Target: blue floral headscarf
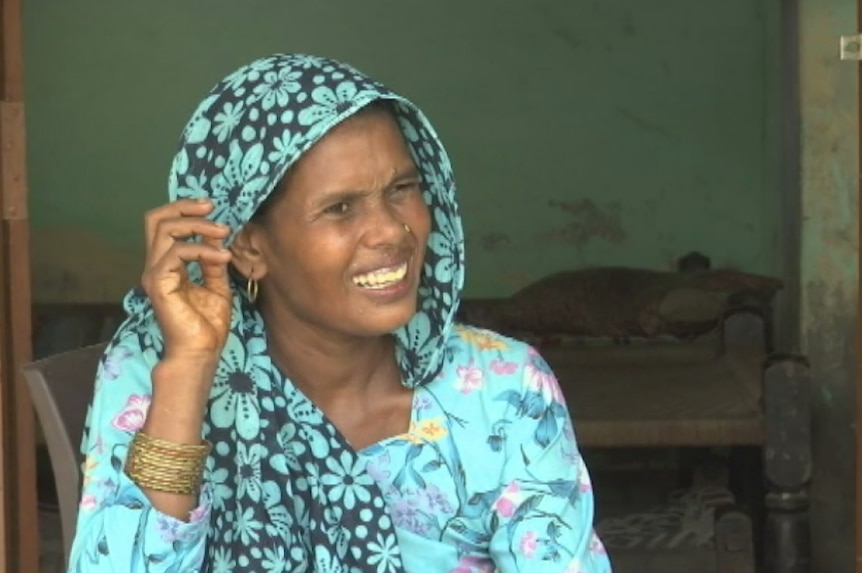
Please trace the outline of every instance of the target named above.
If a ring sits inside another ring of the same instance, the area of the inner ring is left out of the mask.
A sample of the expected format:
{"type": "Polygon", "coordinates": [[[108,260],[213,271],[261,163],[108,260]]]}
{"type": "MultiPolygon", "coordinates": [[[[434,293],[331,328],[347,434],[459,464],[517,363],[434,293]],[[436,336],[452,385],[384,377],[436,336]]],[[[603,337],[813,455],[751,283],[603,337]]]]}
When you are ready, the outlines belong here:
{"type": "MultiPolygon", "coordinates": [[[[401,570],[397,544],[382,494],[361,466],[357,454],[329,420],[274,366],[266,347],[265,325],[255,306],[245,297],[243,285],[234,285],[231,329],[212,388],[204,435],[214,445],[205,476],[212,507],[206,566],[209,571],[251,572],[265,570],[268,562],[280,571],[356,572],[401,570]],[[376,540],[386,540],[386,557],[373,548],[376,540]]],[[[455,186],[450,161],[433,128],[418,107],[346,64],[314,56],[277,54],[246,65],[219,82],[199,105],[185,129],[169,177],[170,199],[209,197],[216,206],[210,218],[231,227],[230,243],[297,160],[332,128],[375,100],[390,100],[421,177],[424,199],[431,212],[432,224],[420,286],[418,311],[408,324],[393,333],[397,341],[397,357],[406,387],[413,387],[433,379],[441,366],[445,338],[452,326],[464,278],[463,234],[454,195],[455,186]]],[[[130,316],[116,337],[137,336],[145,355],[155,363],[163,353],[163,340],[149,303],[140,288],[126,296],[125,306],[130,316]]],[[[191,280],[200,280],[199,268],[191,268],[191,280]]]]}

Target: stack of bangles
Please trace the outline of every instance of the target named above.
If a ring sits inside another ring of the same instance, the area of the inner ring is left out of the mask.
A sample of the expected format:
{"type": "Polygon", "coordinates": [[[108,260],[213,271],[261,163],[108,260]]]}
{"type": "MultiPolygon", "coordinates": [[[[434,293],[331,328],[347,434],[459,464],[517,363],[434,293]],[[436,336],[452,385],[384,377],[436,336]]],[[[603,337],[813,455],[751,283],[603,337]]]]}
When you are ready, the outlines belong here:
{"type": "Polygon", "coordinates": [[[130,443],[124,470],[127,476],[142,489],[176,494],[195,495],[199,493],[207,458],[212,445],[205,441],[198,445],[180,444],[148,436],[141,432],[137,432],[130,443]]]}

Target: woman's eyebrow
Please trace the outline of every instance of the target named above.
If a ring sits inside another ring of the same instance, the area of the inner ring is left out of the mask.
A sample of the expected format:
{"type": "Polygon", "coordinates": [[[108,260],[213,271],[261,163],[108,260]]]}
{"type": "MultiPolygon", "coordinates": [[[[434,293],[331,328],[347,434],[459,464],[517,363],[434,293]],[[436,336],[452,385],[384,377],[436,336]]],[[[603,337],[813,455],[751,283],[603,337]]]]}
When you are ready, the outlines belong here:
{"type": "Polygon", "coordinates": [[[416,166],[411,164],[411,165],[395,171],[387,186],[391,186],[399,182],[419,178],[419,172],[416,166]]]}
{"type": "MultiPolygon", "coordinates": [[[[348,202],[362,198],[374,192],[370,190],[348,189],[336,189],[329,191],[322,192],[319,196],[314,199],[312,205],[315,207],[325,206],[341,202],[348,202]]],[[[410,165],[403,168],[395,170],[389,181],[384,185],[384,189],[390,188],[399,183],[419,178],[419,171],[415,165],[410,165]]]]}
{"type": "Polygon", "coordinates": [[[323,192],[312,201],[312,206],[316,208],[343,202],[351,202],[369,195],[370,191],[352,190],[333,190],[331,191],[323,192]]]}

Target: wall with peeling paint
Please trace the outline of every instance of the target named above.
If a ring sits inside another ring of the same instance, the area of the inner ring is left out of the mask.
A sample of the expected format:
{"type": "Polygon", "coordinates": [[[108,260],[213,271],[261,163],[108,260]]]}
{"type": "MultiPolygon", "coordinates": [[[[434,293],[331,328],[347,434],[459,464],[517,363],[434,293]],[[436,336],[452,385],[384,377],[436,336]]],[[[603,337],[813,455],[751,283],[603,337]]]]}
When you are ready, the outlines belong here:
{"type": "Polygon", "coordinates": [[[141,262],[141,213],[164,200],[166,173],[178,133],[195,104],[220,76],[251,58],[274,51],[310,51],[347,59],[406,93],[422,105],[438,127],[454,158],[468,234],[469,296],[500,296],[555,270],[593,264],[624,264],[669,269],[677,257],[695,248],[709,254],[717,264],[770,273],[778,272],[778,214],[775,205],[773,118],[767,101],[774,82],[775,1],[725,0],[721,2],[513,0],[494,2],[493,14],[482,2],[256,2],[112,3],[82,1],[24,3],[35,296],[40,301],[116,300],[137,279],[141,262]]]}
{"type": "Polygon", "coordinates": [[[838,36],[856,31],[857,0],[800,0],[800,36],[799,59],[801,118],[801,200],[802,220],[800,274],[801,348],[811,361],[813,377],[813,433],[815,458],[812,495],[815,559],[813,570],[843,573],[854,571],[853,536],[854,532],[855,464],[853,416],[856,381],[855,331],[858,295],[858,235],[859,153],[858,138],[859,68],[856,64],[838,61],[838,36]]]}

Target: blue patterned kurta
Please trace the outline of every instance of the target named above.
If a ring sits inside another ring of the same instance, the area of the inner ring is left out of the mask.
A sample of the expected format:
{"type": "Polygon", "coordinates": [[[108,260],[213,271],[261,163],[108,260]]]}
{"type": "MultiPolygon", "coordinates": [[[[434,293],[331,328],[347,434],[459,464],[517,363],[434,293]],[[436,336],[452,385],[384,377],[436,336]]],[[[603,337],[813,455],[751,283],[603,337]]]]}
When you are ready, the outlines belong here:
{"type": "MultiPolygon", "coordinates": [[[[372,496],[360,482],[363,475],[371,476],[382,492],[391,517],[406,572],[560,572],[607,573],[611,569],[601,543],[593,533],[593,498],[589,477],[578,449],[560,388],[543,359],[528,345],[471,327],[458,327],[447,337],[445,366],[433,381],[415,389],[410,431],[359,451],[357,463],[347,457],[328,458],[322,475],[308,475],[308,479],[333,484],[331,500],[348,508],[372,496]]],[[[261,451],[240,451],[240,473],[250,476],[241,493],[224,479],[226,472],[208,473],[200,507],[188,524],[158,513],[120,470],[124,449],[143,421],[151,392],[146,364],[132,358],[137,349],[122,344],[113,349],[101,371],[90,436],[85,445],[88,456],[78,535],[73,552],[73,571],[101,572],[118,571],[197,571],[201,568],[211,505],[254,490],[264,504],[269,499],[265,484],[255,479],[261,463],[290,463],[269,458],[261,451]]],[[[369,571],[387,572],[394,540],[360,524],[352,533],[367,543],[371,554],[369,571]]],[[[256,570],[281,573],[288,547],[263,548],[256,570]]],[[[235,530],[240,539],[254,540],[259,528],[274,525],[241,519],[235,530]]],[[[234,556],[217,552],[211,570],[226,573],[233,570],[234,556]]],[[[315,447],[312,438],[305,447],[315,447]]]]}

